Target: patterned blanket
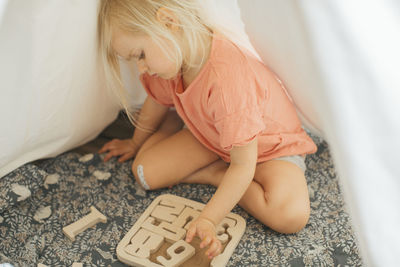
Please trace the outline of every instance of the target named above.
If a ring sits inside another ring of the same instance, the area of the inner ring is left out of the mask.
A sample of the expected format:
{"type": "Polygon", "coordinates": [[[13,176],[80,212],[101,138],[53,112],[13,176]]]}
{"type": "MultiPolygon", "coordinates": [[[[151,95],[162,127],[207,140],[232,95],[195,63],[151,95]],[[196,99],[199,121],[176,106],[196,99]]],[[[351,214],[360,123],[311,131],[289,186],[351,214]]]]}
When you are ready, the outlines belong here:
{"type": "MultiPolygon", "coordinates": [[[[97,154],[82,155],[70,152],[35,164],[28,164],[16,170],[0,180],[0,264],[10,263],[15,266],[36,266],[40,263],[50,266],[72,266],[73,262],[80,262],[87,266],[126,266],[117,260],[116,247],[119,242],[153,200],[159,195],[168,193],[206,203],[215,191],[213,187],[205,185],[177,185],[172,188],[145,192],[134,181],[130,168],[131,162],[121,164],[114,160],[104,163],[101,156],[97,154]],[[90,206],[94,206],[108,218],[107,223],[100,223],[78,235],[73,243],[62,233],[62,228],[78,220],[90,212],[90,206]]],[[[242,238],[228,263],[229,266],[361,266],[362,264],[349,216],[345,208],[337,178],[327,144],[321,140],[314,138],[318,146],[318,152],[306,158],[306,162],[308,169],[306,173],[311,201],[311,216],[308,224],[300,233],[290,235],[278,234],[261,224],[239,207],[235,207],[233,211],[246,219],[247,227],[242,238]]]]}

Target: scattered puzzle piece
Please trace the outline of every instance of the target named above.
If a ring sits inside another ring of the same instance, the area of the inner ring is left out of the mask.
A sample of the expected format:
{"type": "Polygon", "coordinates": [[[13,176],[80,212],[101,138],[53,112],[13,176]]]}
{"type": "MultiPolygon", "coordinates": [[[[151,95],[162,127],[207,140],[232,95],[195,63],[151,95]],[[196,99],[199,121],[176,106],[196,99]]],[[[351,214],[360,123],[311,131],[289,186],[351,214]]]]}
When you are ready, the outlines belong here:
{"type": "Polygon", "coordinates": [[[58,174],[51,174],[47,176],[44,183],[44,187],[47,189],[49,189],[49,185],[53,184],[57,184],[60,178],[60,175],[58,174]]]}
{"type": "Polygon", "coordinates": [[[17,199],[18,202],[22,201],[26,199],[31,196],[31,192],[28,187],[14,183],[14,184],[11,185],[11,189],[16,195],[20,195],[19,196],[17,199]]]}
{"type": "Polygon", "coordinates": [[[51,207],[49,206],[45,206],[47,207],[43,207],[36,212],[34,216],[34,220],[41,223],[42,221],[43,223],[43,219],[47,219],[51,214],[51,207]]]}
{"type": "Polygon", "coordinates": [[[94,155],[92,154],[87,154],[79,158],[79,161],[82,162],[87,162],[93,159],[94,155]]]}
{"type": "Polygon", "coordinates": [[[111,176],[111,173],[109,172],[104,172],[97,170],[92,174],[99,180],[103,180],[102,181],[108,180],[111,176]]]}
{"type": "Polygon", "coordinates": [[[75,222],[63,228],[63,231],[65,235],[73,241],[75,240],[75,236],[84,231],[88,228],[91,227],[99,222],[103,222],[103,223],[107,222],[107,218],[96,209],[95,207],[91,206],[90,208],[91,212],[87,215],[75,222]]]}

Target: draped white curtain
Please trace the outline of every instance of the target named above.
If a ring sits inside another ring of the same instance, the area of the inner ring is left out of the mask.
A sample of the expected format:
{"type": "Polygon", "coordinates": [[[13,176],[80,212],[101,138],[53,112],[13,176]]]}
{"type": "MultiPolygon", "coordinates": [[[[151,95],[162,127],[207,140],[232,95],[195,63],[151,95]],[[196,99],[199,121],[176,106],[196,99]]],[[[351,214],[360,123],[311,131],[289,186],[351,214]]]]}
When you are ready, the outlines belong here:
{"type": "Polygon", "coordinates": [[[14,0],[6,2],[2,0],[0,7],[0,77],[0,177],[27,162],[41,158],[54,156],[93,139],[109,123],[115,118],[119,109],[112,97],[105,91],[97,55],[96,34],[97,0],[74,1],[66,0],[14,0]]]}
{"type": "Polygon", "coordinates": [[[243,20],[252,43],[264,61],[272,67],[284,80],[306,124],[317,129],[330,144],[347,205],[358,237],[362,255],[366,265],[375,266],[398,266],[398,255],[400,255],[400,168],[398,152],[400,148],[400,74],[400,5],[397,1],[387,0],[350,1],[340,0],[311,0],[293,1],[255,0],[251,1],[239,0],[243,20]]]}
{"type": "Polygon", "coordinates": [[[321,101],[318,105],[321,113],[325,114],[323,126],[326,137],[331,146],[346,198],[360,241],[367,262],[375,266],[399,266],[400,244],[400,168],[398,151],[400,151],[400,75],[400,2],[390,0],[362,1],[302,1],[301,8],[310,39],[310,48],[315,52],[315,59],[323,83],[321,101]]]}
{"type": "Polygon", "coordinates": [[[3,13],[5,9],[7,2],[7,0],[0,0],[0,24],[1,24],[3,13]]]}

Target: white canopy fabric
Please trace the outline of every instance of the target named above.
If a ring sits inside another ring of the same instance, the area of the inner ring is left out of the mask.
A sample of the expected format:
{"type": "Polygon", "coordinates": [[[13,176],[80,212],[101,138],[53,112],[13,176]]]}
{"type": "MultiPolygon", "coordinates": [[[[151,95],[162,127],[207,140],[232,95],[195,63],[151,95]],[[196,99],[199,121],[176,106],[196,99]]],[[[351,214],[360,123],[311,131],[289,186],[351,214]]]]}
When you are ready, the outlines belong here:
{"type": "MultiPolygon", "coordinates": [[[[400,226],[400,166],[397,162],[400,145],[400,121],[397,117],[400,112],[400,79],[398,75],[400,56],[400,7],[395,1],[387,0],[349,1],[339,0],[313,1],[235,0],[205,0],[210,16],[226,30],[227,35],[256,53],[281,77],[294,101],[304,124],[315,134],[323,136],[330,145],[346,200],[360,243],[365,264],[373,266],[398,266],[400,226]]],[[[106,92],[98,62],[96,42],[96,15],[98,0],[73,1],[65,0],[12,1],[0,0],[0,177],[27,162],[41,158],[53,156],[93,139],[115,118],[119,109],[112,95],[106,92]]],[[[133,66],[124,66],[123,73],[124,81],[131,90],[132,106],[143,104],[145,94],[136,77],[137,72],[133,66]]]]}
{"type": "Polygon", "coordinates": [[[388,0],[370,1],[303,1],[301,6],[304,16],[305,25],[310,35],[310,48],[315,52],[315,59],[323,84],[323,93],[318,108],[325,116],[323,126],[326,137],[332,149],[344,192],[360,241],[365,261],[374,266],[398,266],[400,231],[400,167],[399,162],[400,138],[400,78],[399,74],[400,64],[400,6],[398,2],[388,0]]]}
{"type": "Polygon", "coordinates": [[[5,10],[6,5],[8,0],[0,0],[0,24],[1,26],[1,22],[2,20],[3,14],[5,10]]]}
{"type": "Polygon", "coordinates": [[[347,205],[356,230],[365,265],[374,266],[398,266],[400,231],[400,166],[397,162],[400,148],[400,104],[400,77],[398,73],[400,61],[400,7],[397,2],[388,0],[370,1],[346,1],[342,0],[306,1],[238,0],[243,20],[252,43],[261,57],[285,82],[299,109],[310,123],[317,128],[328,142],[332,151],[347,205]]]}
{"type": "Polygon", "coordinates": [[[1,5],[5,9],[0,22],[0,138],[0,177],[25,163],[42,158],[55,156],[94,138],[111,122],[116,118],[119,109],[112,95],[108,95],[104,87],[97,55],[96,36],[97,0],[74,1],[58,0],[60,1],[43,0],[37,1],[13,0],[1,5]]]}

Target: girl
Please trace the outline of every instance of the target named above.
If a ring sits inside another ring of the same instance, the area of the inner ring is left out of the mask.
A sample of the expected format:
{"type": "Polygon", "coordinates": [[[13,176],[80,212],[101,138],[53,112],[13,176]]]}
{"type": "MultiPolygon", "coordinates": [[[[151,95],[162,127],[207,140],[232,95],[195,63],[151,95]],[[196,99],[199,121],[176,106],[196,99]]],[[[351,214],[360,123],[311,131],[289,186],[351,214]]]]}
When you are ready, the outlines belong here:
{"type": "Polygon", "coordinates": [[[202,15],[200,5],[196,0],[102,0],[99,17],[99,40],[107,79],[127,111],[127,99],[121,81],[118,58],[135,61],[141,74],[140,79],[148,94],[139,115],[135,120],[136,129],[131,140],[114,140],[104,145],[99,153],[107,152],[104,161],[118,155],[121,162],[135,157],[132,167],[132,172],[136,179],[146,190],[166,187],[179,183],[203,183],[219,187],[198,218],[192,222],[186,236],[186,241],[191,242],[195,235],[202,240],[200,247],[209,246],[205,254],[212,258],[221,253],[221,245],[216,236],[215,227],[237,203],[266,226],[282,233],[294,233],[302,229],[308,221],[310,209],[305,173],[304,155],[316,152],[316,146],[302,129],[295,110],[278,78],[262,63],[219,33],[202,15]]]}

